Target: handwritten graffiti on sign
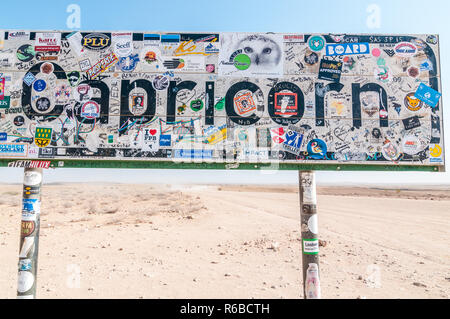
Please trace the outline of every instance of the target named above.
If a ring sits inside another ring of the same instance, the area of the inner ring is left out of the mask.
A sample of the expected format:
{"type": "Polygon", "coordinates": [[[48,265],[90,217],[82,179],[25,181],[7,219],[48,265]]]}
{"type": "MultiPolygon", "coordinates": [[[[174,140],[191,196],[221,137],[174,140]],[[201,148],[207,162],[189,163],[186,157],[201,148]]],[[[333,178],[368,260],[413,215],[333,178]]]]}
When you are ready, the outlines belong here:
{"type": "Polygon", "coordinates": [[[443,133],[438,38],[433,35],[364,35],[244,33],[196,33],[70,32],[0,31],[5,39],[0,54],[0,159],[44,160],[129,160],[163,162],[180,160],[213,163],[234,162],[308,164],[334,164],[444,166],[443,150],[438,157],[434,150],[443,148],[443,133]]]}

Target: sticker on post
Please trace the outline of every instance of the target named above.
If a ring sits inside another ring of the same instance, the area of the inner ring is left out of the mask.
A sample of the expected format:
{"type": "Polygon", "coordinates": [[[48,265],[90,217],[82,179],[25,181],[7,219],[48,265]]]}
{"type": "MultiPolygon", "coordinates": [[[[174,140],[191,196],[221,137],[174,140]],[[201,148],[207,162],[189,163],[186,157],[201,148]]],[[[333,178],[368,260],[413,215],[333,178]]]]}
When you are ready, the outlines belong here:
{"type": "Polygon", "coordinates": [[[303,253],[312,255],[320,253],[319,252],[319,243],[318,239],[304,239],[302,240],[303,246],[303,253]]]}

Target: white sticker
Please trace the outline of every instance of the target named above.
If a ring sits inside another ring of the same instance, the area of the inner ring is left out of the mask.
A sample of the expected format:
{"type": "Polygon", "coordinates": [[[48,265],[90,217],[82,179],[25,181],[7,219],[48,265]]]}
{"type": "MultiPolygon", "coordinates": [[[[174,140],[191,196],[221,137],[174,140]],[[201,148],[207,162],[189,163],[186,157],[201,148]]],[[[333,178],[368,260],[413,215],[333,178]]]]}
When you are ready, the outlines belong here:
{"type": "Polygon", "coordinates": [[[39,185],[41,183],[42,179],[42,174],[36,171],[26,171],[24,175],[24,185],[29,186],[39,185]]]}
{"type": "Polygon", "coordinates": [[[306,254],[318,254],[319,250],[319,243],[318,239],[303,239],[303,253],[306,254]]]}
{"type": "Polygon", "coordinates": [[[319,233],[318,232],[318,221],[317,214],[315,214],[311,216],[308,221],[308,227],[311,232],[315,234],[319,233]]]}
{"type": "Polygon", "coordinates": [[[19,255],[20,258],[26,258],[34,246],[34,238],[36,237],[25,237],[23,241],[21,249],[19,255]]]}
{"type": "Polygon", "coordinates": [[[18,286],[17,290],[19,293],[23,293],[31,289],[33,285],[34,281],[34,277],[32,273],[27,271],[19,271],[18,278],[18,286]]]}

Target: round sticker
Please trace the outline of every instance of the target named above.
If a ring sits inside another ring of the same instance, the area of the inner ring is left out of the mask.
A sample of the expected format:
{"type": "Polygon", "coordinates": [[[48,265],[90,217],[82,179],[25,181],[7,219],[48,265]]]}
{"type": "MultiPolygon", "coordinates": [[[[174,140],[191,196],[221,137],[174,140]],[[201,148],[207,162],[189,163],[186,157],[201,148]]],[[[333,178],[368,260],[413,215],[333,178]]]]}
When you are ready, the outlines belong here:
{"type": "Polygon", "coordinates": [[[402,146],[403,152],[409,155],[413,155],[418,153],[419,152],[420,144],[418,137],[417,137],[413,135],[407,135],[403,137],[402,142],[402,146]]]}
{"type": "Polygon", "coordinates": [[[384,144],[382,148],[382,153],[385,159],[393,161],[397,160],[400,154],[399,151],[398,146],[397,146],[389,140],[385,140],[384,144]]]}
{"type": "Polygon", "coordinates": [[[89,102],[84,103],[81,109],[81,115],[83,118],[90,119],[98,118],[100,115],[100,108],[99,104],[94,101],[87,101],[89,102]]]}
{"type": "Polygon", "coordinates": [[[245,70],[249,68],[251,63],[250,57],[248,55],[244,54],[239,54],[234,58],[233,63],[234,61],[234,66],[239,70],[245,70]]]}
{"type": "Polygon", "coordinates": [[[407,70],[408,76],[409,76],[413,78],[414,78],[418,77],[419,73],[420,73],[419,68],[412,66],[410,66],[407,70]]]}
{"type": "Polygon", "coordinates": [[[315,234],[319,233],[318,232],[318,223],[317,214],[313,214],[308,220],[308,227],[310,231],[311,232],[315,234]]]}
{"type": "Polygon", "coordinates": [[[42,180],[42,176],[39,172],[35,171],[26,171],[24,175],[24,185],[29,186],[33,186],[38,185],[40,184],[42,180]]]}
{"type": "Polygon", "coordinates": [[[41,112],[46,112],[50,109],[51,105],[51,104],[50,100],[46,97],[41,97],[37,99],[36,104],[36,109],[41,112]]]}
{"type": "Polygon", "coordinates": [[[20,293],[24,293],[31,289],[34,283],[34,277],[32,273],[28,271],[19,271],[18,278],[18,282],[17,291],[20,293]]]}
{"type": "Polygon", "coordinates": [[[125,57],[121,57],[119,60],[118,65],[121,69],[121,70],[125,72],[129,72],[133,71],[136,67],[136,66],[139,61],[138,53],[134,55],[132,55],[125,57]]]}
{"type": "Polygon", "coordinates": [[[156,53],[152,51],[149,51],[145,54],[144,59],[148,64],[151,64],[157,60],[156,57],[156,53]]]}
{"type": "Polygon", "coordinates": [[[52,63],[46,62],[47,63],[43,63],[40,68],[40,71],[45,74],[49,74],[53,72],[54,71],[54,67],[52,63]]]}
{"type": "Polygon", "coordinates": [[[414,94],[416,93],[412,92],[406,95],[404,99],[404,103],[408,110],[413,111],[417,111],[421,109],[423,105],[423,102],[415,97],[414,94]]]}
{"type": "Polygon", "coordinates": [[[323,140],[319,139],[313,139],[308,143],[307,148],[308,155],[313,159],[321,159],[325,158],[327,150],[327,146],[325,142],[323,140]]]}
{"type": "Polygon", "coordinates": [[[33,83],[33,87],[35,91],[39,92],[43,91],[46,87],[46,82],[44,80],[40,79],[38,80],[37,80],[33,83]]]}
{"type": "Polygon", "coordinates": [[[195,112],[196,112],[200,111],[203,107],[203,101],[201,99],[197,99],[190,102],[190,108],[195,112]]]}
{"type": "Polygon", "coordinates": [[[27,62],[31,61],[34,57],[35,56],[35,52],[33,46],[29,45],[30,44],[26,44],[19,47],[16,54],[18,59],[23,62],[27,62]]]}
{"type": "Polygon", "coordinates": [[[308,43],[309,48],[314,51],[320,51],[324,48],[325,44],[325,39],[321,36],[316,35],[309,38],[308,43]]]}
{"type": "Polygon", "coordinates": [[[23,116],[16,116],[14,119],[14,125],[18,126],[22,126],[24,124],[25,120],[23,116]]]}
{"type": "Polygon", "coordinates": [[[316,64],[318,62],[319,58],[317,53],[309,51],[309,52],[306,53],[304,59],[305,63],[311,66],[316,64]]]}
{"type": "Polygon", "coordinates": [[[160,75],[156,76],[152,83],[155,90],[165,90],[169,85],[169,79],[165,76],[160,75]]]}

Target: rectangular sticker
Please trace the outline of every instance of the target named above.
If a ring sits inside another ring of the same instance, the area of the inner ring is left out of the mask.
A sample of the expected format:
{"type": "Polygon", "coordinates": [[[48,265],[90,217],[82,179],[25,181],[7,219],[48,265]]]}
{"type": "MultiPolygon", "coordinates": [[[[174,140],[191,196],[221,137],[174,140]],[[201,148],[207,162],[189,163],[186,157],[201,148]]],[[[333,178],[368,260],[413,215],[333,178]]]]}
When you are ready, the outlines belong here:
{"type": "Polygon", "coordinates": [[[421,82],[417,90],[414,95],[416,98],[422,101],[430,106],[434,108],[437,104],[441,96],[441,93],[422,83],[421,82]]]}
{"type": "Polygon", "coordinates": [[[306,254],[318,254],[319,252],[319,243],[318,239],[304,239],[302,240],[303,246],[303,253],[306,254]]]}
{"type": "Polygon", "coordinates": [[[369,54],[370,52],[369,47],[369,43],[341,43],[337,44],[327,44],[326,47],[326,56],[346,55],[365,54],[369,54]]]}

